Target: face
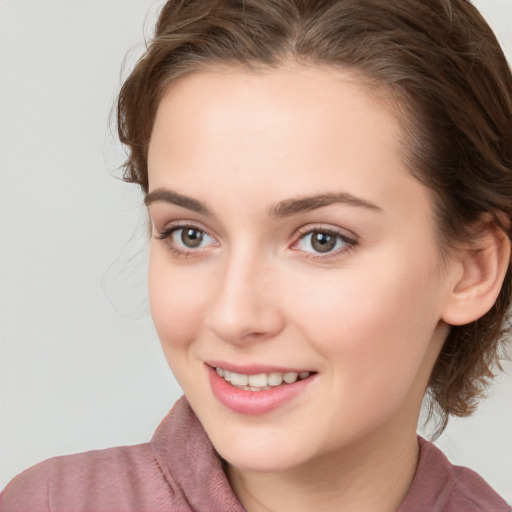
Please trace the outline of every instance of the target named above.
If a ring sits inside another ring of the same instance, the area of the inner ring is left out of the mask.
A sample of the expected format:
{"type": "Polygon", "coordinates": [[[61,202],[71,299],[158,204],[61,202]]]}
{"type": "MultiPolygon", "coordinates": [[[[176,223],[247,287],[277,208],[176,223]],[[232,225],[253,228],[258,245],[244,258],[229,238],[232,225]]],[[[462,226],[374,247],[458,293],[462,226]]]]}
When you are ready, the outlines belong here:
{"type": "Polygon", "coordinates": [[[427,191],[402,163],[398,123],[388,108],[346,72],[317,68],[291,67],[256,73],[233,70],[201,72],[176,82],[160,102],[149,151],[149,193],[147,199],[152,226],[149,274],[150,310],[169,365],[218,452],[233,466],[258,471],[286,470],[332,453],[340,453],[368,440],[414,429],[430,372],[448,329],[441,320],[448,286],[435,238],[432,202],[427,191]]]}

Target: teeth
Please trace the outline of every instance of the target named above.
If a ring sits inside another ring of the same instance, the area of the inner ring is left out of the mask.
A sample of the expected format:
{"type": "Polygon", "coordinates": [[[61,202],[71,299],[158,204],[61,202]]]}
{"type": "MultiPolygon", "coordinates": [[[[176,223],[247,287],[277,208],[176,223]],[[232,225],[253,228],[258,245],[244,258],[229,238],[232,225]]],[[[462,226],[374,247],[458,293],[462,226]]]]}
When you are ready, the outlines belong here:
{"type": "Polygon", "coordinates": [[[282,384],[283,380],[283,373],[273,372],[269,374],[268,379],[268,385],[273,386],[277,386],[282,384]]]}
{"type": "Polygon", "coordinates": [[[291,372],[289,373],[284,374],[283,379],[286,383],[290,384],[293,383],[297,380],[298,374],[299,373],[291,372]]]}
{"type": "Polygon", "coordinates": [[[248,382],[249,386],[261,388],[267,386],[267,375],[265,374],[258,374],[256,375],[250,375],[248,378],[248,382]]]}
{"type": "Polygon", "coordinates": [[[298,378],[304,380],[310,376],[310,372],[306,371],[298,372],[289,372],[285,373],[275,372],[250,375],[240,374],[217,367],[216,371],[218,375],[235,386],[245,390],[258,391],[278,386],[284,383],[288,384],[292,384],[296,382],[298,378]]]}
{"type": "Polygon", "coordinates": [[[236,372],[231,372],[231,377],[230,381],[232,385],[239,386],[247,386],[249,381],[248,375],[240,374],[234,373],[236,372]]]}

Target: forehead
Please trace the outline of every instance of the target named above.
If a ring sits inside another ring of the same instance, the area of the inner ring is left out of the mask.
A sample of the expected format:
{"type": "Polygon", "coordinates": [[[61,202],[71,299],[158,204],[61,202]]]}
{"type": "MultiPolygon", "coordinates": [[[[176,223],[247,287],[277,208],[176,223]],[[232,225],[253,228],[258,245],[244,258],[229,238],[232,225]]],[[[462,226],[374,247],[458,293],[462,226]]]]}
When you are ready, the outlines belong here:
{"type": "MultiPolygon", "coordinates": [[[[180,78],[173,82],[161,99],[156,118],[155,125],[162,121],[168,125],[174,116],[182,129],[188,127],[206,130],[227,128],[230,121],[245,130],[241,135],[246,136],[251,129],[257,134],[259,130],[277,127],[281,123],[290,130],[295,121],[309,121],[308,125],[295,126],[304,129],[311,127],[310,136],[318,132],[319,125],[332,128],[328,123],[343,110],[346,117],[356,114],[357,108],[363,117],[371,112],[374,122],[379,119],[380,128],[388,128],[382,133],[395,132],[400,125],[395,122],[394,95],[384,85],[380,86],[366,78],[362,73],[345,69],[328,66],[308,66],[291,64],[277,68],[261,68],[257,70],[223,67],[203,70],[180,78]],[[185,125],[180,117],[188,118],[185,125]],[[195,115],[190,117],[192,110],[195,115]]],[[[338,117],[337,129],[343,129],[346,125],[343,119],[338,117]]],[[[372,131],[372,126],[366,126],[367,131],[372,131]]]]}
{"type": "Polygon", "coordinates": [[[384,95],[369,86],[356,73],[332,68],[289,66],[252,72],[235,69],[204,71],[182,78],[171,86],[162,99],[158,109],[149,150],[149,190],[178,183],[185,193],[214,196],[219,190],[219,184],[230,186],[221,190],[226,197],[232,190],[239,196],[250,196],[259,190],[265,191],[264,199],[276,201],[306,193],[323,193],[336,186],[356,196],[365,197],[370,201],[389,203],[407,191],[404,187],[420,184],[411,175],[402,158],[400,125],[384,95]]]}

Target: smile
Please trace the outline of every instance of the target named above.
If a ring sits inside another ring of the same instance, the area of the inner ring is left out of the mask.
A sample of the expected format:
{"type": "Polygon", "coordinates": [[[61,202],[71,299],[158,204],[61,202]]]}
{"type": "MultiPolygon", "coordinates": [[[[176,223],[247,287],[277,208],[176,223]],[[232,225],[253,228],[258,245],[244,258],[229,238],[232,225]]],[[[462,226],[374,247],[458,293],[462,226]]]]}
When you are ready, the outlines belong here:
{"type": "Polygon", "coordinates": [[[319,376],[317,372],[311,371],[276,371],[264,372],[265,368],[260,367],[244,368],[245,373],[237,372],[224,368],[219,364],[207,364],[205,367],[209,376],[210,385],[213,395],[225,406],[234,412],[246,415],[254,415],[265,414],[294,400],[305,393],[310,389],[315,389],[315,383],[319,376]]]}
{"type": "Polygon", "coordinates": [[[233,386],[246,391],[264,391],[284,384],[292,384],[300,380],[307,379],[312,373],[308,371],[296,372],[275,372],[254,374],[250,375],[233,372],[217,366],[215,369],[218,375],[233,386]]]}

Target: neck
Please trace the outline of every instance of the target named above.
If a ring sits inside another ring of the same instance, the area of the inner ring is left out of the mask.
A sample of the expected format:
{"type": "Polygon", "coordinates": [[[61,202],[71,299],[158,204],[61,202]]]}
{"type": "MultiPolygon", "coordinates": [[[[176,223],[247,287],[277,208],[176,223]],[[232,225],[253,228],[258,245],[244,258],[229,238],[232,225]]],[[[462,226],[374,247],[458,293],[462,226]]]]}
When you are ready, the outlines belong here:
{"type": "Polygon", "coordinates": [[[363,510],[367,512],[388,512],[396,511],[412,483],[418,459],[418,447],[415,428],[404,431],[402,423],[402,429],[389,428],[361,439],[350,446],[309,461],[302,466],[283,471],[270,473],[257,473],[228,466],[227,474],[235,493],[248,512],[292,511],[297,512],[315,510],[354,512],[363,510]]]}

